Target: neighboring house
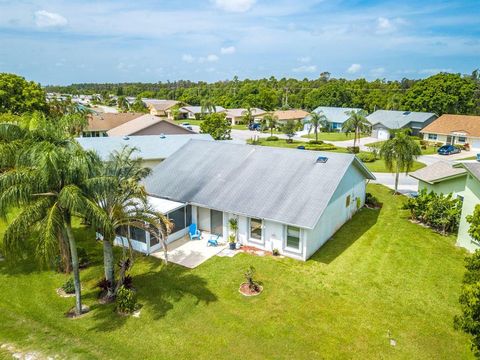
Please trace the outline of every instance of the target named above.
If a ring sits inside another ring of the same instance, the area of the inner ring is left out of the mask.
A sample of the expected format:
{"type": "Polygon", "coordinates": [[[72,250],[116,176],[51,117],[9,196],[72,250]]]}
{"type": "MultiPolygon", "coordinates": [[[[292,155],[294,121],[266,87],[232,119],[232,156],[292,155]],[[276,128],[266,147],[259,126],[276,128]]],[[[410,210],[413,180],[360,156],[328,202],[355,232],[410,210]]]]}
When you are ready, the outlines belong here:
{"type": "MultiPolygon", "coordinates": [[[[342,131],[342,127],[344,122],[350,118],[350,112],[352,111],[356,112],[361,111],[364,109],[356,108],[332,107],[320,106],[312,111],[318,114],[324,114],[330,124],[330,129],[334,131],[342,131]]],[[[305,125],[305,130],[308,131],[310,126],[307,122],[305,125]]],[[[305,119],[307,120],[310,118],[308,117],[305,119]]]]}
{"type": "Polygon", "coordinates": [[[86,129],[82,132],[82,137],[98,137],[107,136],[107,132],[112,129],[144,115],[143,113],[96,113],[94,114],[90,114],[88,118],[88,125],[86,129]]]}
{"type": "Polygon", "coordinates": [[[290,121],[301,122],[310,114],[308,112],[300,109],[293,109],[291,110],[277,110],[273,112],[273,117],[274,115],[277,119],[277,123],[280,125],[285,125],[285,124],[290,121]]]}
{"type": "MultiPolygon", "coordinates": [[[[244,119],[247,109],[243,108],[237,108],[235,109],[227,109],[226,112],[226,119],[230,122],[232,126],[235,125],[245,123],[244,119]]],[[[252,117],[253,115],[253,120],[257,122],[261,119],[259,118],[267,113],[263,110],[258,108],[252,108],[251,111],[252,117]]]]}
{"type": "Polygon", "coordinates": [[[145,114],[121,125],[107,131],[107,136],[119,136],[142,135],[152,135],[169,134],[171,135],[176,134],[189,134],[196,133],[188,129],[167,119],[149,114],[145,114]]]}
{"type": "Polygon", "coordinates": [[[149,110],[151,115],[162,117],[166,117],[171,120],[175,119],[172,111],[175,106],[179,106],[183,105],[181,102],[174,100],[147,99],[141,99],[146,105],[149,110]]]}
{"type": "Polygon", "coordinates": [[[437,117],[434,113],[404,111],[382,110],[378,110],[366,117],[368,121],[372,124],[372,137],[376,137],[380,140],[386,140],[390,139],[390,130],[407,129],[405,128],[411,129],[411,135],[419,135],[421,129],[435,120],[437,117]]]}
{"type": "Polygon", "coordinates": [[[91,150],[96,151],[102,160],[107,160],[113,151],[120,151],[124,146],[128,146],[137,149],[134,155],[142,158],[144,166],[151,167],[157,165],[162,161],[167,158],[192,139],[210,141],[214,139],[208,134],[189,134],[187,135],[163,135],[155,136],[151,135],[137,136],[123,136],[95,138],[78,138],[76,139],[85,150],[91,150]]]}
{"type": "Polygon", "coordinates": [[[446,144],[458,144],[460,145],[469,144],[472,149],[480,150],[480,116],[458,115],[444,114],[421,130],[424,140],[446,144]]]}
{"type": "MultiPolygon", "coordinates": [[[[202,114],[203,116],[202,108],[201,106],[184,106],[179,109],[179,118],[182,119],[193,119],[191,120],[198,119],[202,114]]],[[[219,113],[227,111],[223,107],[219,106],[215,106],[215,111],[209,111],[212,112],[219,113]]]]}
{"type": "Polygon", "coordinates": [[[465,185],[467,176],[467,171],[462,168],[454,167],[452,163],[440,161],[411,173],[409,175],[419,181],[418,187],[418,191],[425,189],[429,192],[433,191],[438,194],[451,194],[456,198],[458,197],[463,199],[463,193],[465,189],[465,185]]]}
{"type": "MultiPolygon", "coordinates": [[[[229,230],[229,218],[238,218],[238,238],[241,243],[270,251],[277,249],[286,256],[302,260],[308,259],[359,209],[364,205],[366,180],[376,178],[354,155],[257,146],[211,141],[201,141],[191,140],[165,160],[154,168],[152,173],[144,182],[147,193],[159,203],[157,209],[168,216],[175,223],[175,228],[167,240],[171,242],[186,235],[190,224],[195,222],[200,230],[208,234],[217,234],[227,241],[229,230]]],[[[148,233],[130,228],[131,241],[141,252],[150,253],[158,249],[161,245],[152,243],[148,233]]]]}
{"type": "Polygon", "coordinates": [[[463,167],[467,171],[468,175],[466,179],[465,189],[463,195],[463,201],[462,210],[457,240],[457,245],[472,251],[480,248],[480,243],[477,241],[471,238],[468,232],[470,225],[466,220],[466,216],[471,215],[474,210],[476,205],[480,203],[480,163],[462,163],[455,166],[463,167]]]}

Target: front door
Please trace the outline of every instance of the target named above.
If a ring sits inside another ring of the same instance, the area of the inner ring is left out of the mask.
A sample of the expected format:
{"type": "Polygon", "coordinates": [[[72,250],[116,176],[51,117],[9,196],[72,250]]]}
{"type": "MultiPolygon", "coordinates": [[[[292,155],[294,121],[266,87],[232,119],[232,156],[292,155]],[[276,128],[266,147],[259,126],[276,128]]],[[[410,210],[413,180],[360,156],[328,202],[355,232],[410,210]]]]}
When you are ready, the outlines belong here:
{"type": "Polygon", "coordinates": [[[222,236],[223,234],[223,212],[215,210],[210,210],[211,233],[214,234],[222,236]]]}

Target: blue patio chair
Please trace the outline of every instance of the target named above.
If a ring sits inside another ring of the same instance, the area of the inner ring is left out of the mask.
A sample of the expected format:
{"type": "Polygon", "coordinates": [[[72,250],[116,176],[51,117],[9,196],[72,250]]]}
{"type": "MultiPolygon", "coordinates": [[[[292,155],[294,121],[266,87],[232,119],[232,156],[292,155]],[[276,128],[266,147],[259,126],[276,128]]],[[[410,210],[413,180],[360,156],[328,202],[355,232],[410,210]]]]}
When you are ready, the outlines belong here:
{"type": "Polygon", "coordinates": [[[220,235],[212,235],[208,241],[207,242],[207,246],[216,246],[214,247],[218,246],[218,241],[220,237],[220,235]]]}
{"type": "Polygon", "coordinates": [[[479,161],[480,163],[480,153],[477,153],[476,156],[476,161],[479,161]]]}
{"type": "Polygon", "coordinates": [[[201,238],[201,232],[197,229],[197,225],[194,223],[192,223],[189,227],[189,234],[190,240],[198,239],[199,241],[201,238]]]}

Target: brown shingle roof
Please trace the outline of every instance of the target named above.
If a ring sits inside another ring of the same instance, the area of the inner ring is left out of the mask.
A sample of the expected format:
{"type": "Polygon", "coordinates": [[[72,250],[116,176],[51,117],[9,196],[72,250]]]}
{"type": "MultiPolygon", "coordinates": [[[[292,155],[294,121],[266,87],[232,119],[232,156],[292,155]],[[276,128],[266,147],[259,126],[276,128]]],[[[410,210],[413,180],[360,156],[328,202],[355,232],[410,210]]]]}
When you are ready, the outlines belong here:
{"type": "Polygon", "coordinates": [[[309,113],[303,110],[296,109],[294,110],[277,110],[273,113],[278,119],[279,120],[289,120],[302,119],[305,117],[309,115],[309,113]]]}
{"type": "Polygon", "coordinates": [[[180,103],[179,101],[171,100],[145,100],[145,102],[149,108],[153,108],[158,111],[164,111],[180,103]]]}
{"type": "Polygon", "coordinates": [[[119,126],[127,122],[144,115],[143,113],[100,113],[96,115],[90,115],[88,121],[89,123],[86,131],[107,131],[111,129],[119,126]]]}
{"type": "Polygon", "coordinates": [[[187,130],[184,127],[167,120],[164,118],[156,116],[149,114],[143,114],[145,115],[136,118],[119,126],[112,129],[107,132],[108,136],[126,136],[134,134],[140,131],[149,127],[157,124],[163,121],[174,125],[180,127],[183,131],[187,130]]]}
{"type": "Polygon", "coordinates": [[[423,133],[429,133],[449,135],[453,133],[463,133],[469,136],[476,137],[480,137],[480,116],[460,115],[444,114],[427,126],[420,131],[423,133]]]}

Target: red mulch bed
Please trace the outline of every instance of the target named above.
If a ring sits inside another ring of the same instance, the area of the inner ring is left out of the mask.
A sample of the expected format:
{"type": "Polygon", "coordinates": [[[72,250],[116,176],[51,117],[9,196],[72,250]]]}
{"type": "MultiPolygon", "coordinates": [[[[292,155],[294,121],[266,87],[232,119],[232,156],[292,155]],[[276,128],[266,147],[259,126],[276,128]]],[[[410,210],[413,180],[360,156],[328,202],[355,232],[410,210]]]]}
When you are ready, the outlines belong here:
{"type": "Polygon", "coordinates": [[[258,295],[263,291],[263,287],[259,285],[258,286],[259,290],[257,291],[252,291],[247,283],[242,283],[239,289],[239,291],[240,293],[245,296],[254,296],[258,295]]]}

